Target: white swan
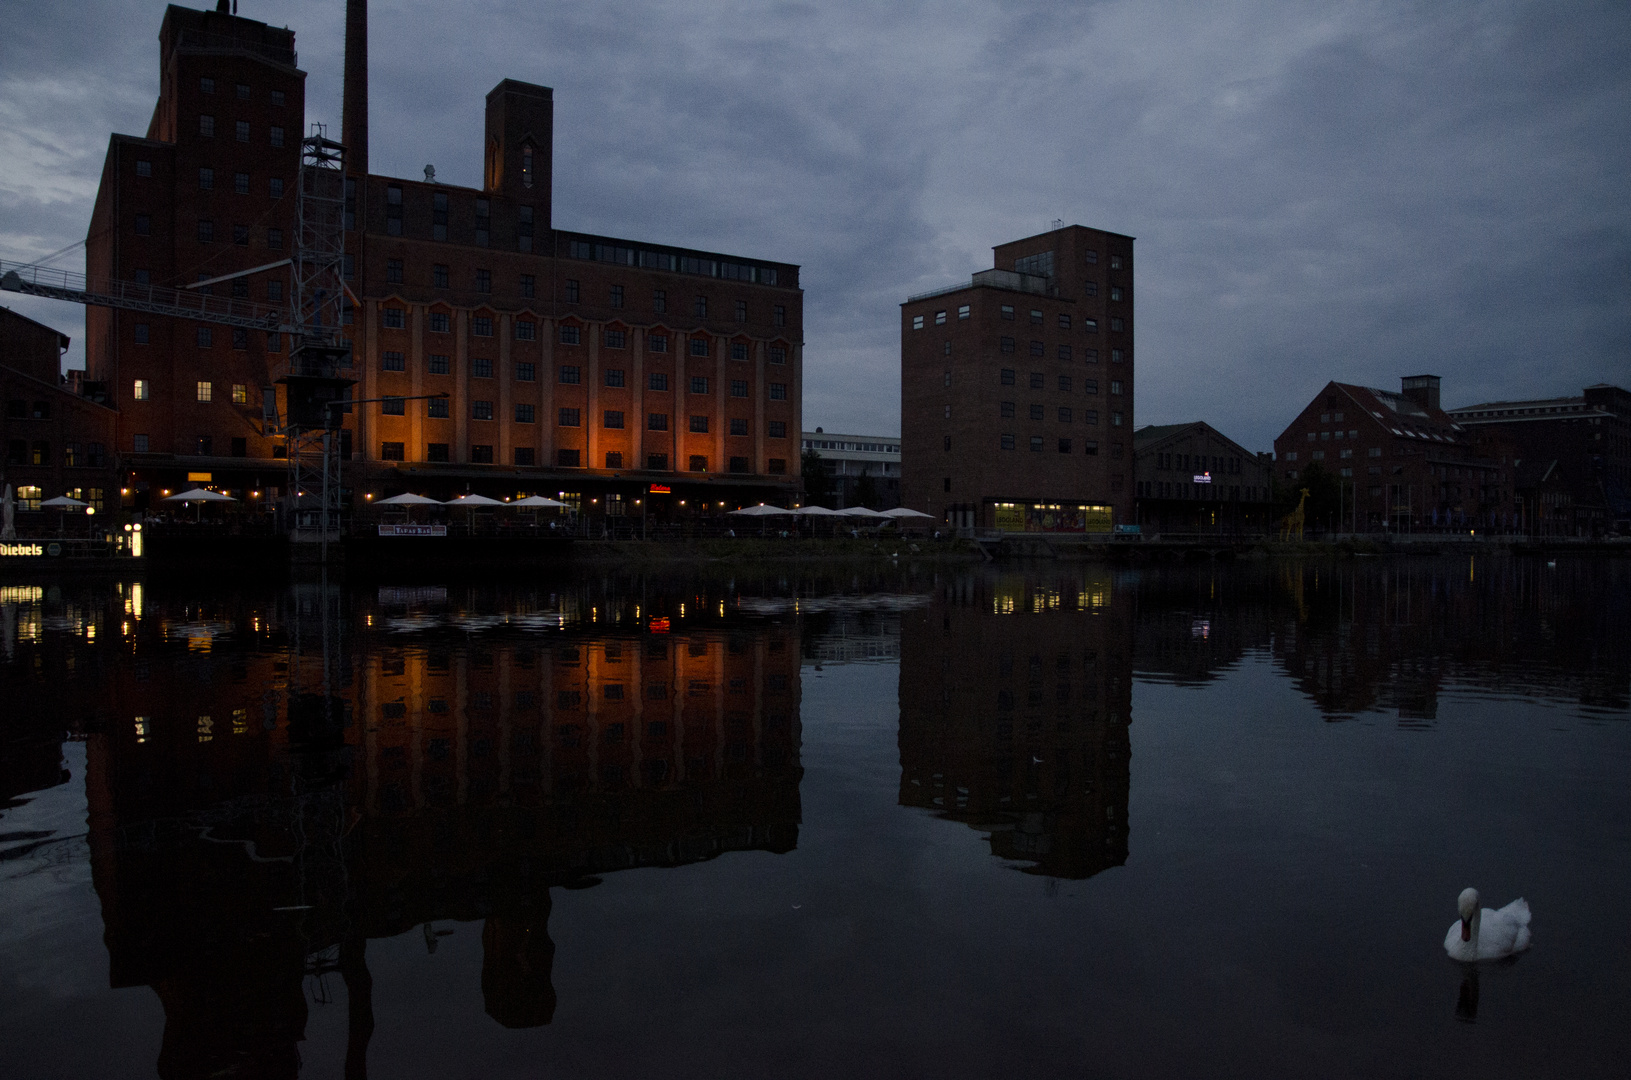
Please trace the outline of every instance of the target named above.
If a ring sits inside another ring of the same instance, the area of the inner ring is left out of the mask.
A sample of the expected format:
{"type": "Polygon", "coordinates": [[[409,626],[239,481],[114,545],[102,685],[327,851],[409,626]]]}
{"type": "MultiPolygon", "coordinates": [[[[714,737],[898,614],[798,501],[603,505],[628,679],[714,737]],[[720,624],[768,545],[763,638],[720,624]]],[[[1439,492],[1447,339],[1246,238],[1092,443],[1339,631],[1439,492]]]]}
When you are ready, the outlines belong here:
{"type": "Polygon", "coordinates": [[[1443,945],[1451,959],[1468,962],[1500,959],[1522,951],[1529,946],[1531,913],[1526,900],[1518,898],[1499,910],[1479,909],[1479,895],[1475,889],[1467,888],[1459,895],[1458,904],[1460,918],[1450,926],[1443,945]]]}

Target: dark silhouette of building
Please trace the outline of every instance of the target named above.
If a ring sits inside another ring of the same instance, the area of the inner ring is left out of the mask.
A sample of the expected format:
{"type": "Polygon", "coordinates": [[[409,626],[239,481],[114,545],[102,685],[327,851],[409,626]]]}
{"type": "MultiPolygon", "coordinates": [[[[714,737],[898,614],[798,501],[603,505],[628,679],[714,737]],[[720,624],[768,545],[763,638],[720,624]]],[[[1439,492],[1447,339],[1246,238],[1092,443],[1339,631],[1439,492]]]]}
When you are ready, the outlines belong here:
{"type": "Polygon", "coordinates": [[[1027,872],[1081,879],[1127,861],[1130,769],[1131,602],[1119,603],[1107,575],[1054,585],[1014,576],[968,578],[942,586],[930,605],[902,616],[900,696],[901,805],[922,808],[987,833],[994,856],[1031,864],[1027,872]]]}
{"type": "Polygon", "coordinates": [[[1110,531],[1113,523],[1129,523],[1132,511],[1131,460],[1134,377],[1133,238],[1077,225],[994,247],[994,268],[974,274],[970,283],[912,297],[901,306],[902,503],[961,528],[994,528],[1009,531],[1110,531]]]}
{"type": "Polygon", "coordinates": [[[1249,535],[1264,532],[1271,522],[1272,466],[1202,421],[1183,424],[1145,426],[1134,433],[1134,467],[1137,522],[1146,533],[1185,532],[1249,535]]]}
{"type": "Polygon", "coordinates": [[[1450,410],[1448,415],[1469,430],[1506,444],[1512,457],[1516,491],[1525,521],[1537,532],[1567,535],[1588,535],[1614,529],[1631,532],[1631,392],[1605,383],[1587,387],[1577,397],[1483,403],[1450,410]]]}
{"type": "MultiPolygon", "coordinates": [[[[11,483],[17,500],[19,533],[58,532],[58,512],[38,510],[40,501],[66,494],[86,502],[98,511],[117,506],[117,474],[114,461],[115,415],[105,402],[84,393],[83,371],[73,370],[71,381],[61,370],[62,356],[69,344],[68,335],[0,306],[0,400],[5,404],[0,419],[0,489],[11,483]]],[[[86,535],[87,527],[72,529],[73,535],[86,535]]]]}

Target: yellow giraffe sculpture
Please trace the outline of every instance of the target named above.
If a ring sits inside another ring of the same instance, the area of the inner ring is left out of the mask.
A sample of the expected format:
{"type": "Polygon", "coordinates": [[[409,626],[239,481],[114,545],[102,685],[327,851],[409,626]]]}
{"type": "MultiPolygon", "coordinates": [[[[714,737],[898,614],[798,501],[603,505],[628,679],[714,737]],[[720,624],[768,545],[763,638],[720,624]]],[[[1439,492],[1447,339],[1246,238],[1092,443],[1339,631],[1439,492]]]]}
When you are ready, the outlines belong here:
{"type": "Polygon", "coordinates": [[[1302,487],[1299,502],[1295,508],[1281,520],[1280,540],[1288,540],[1294,531],[1299,542],[1303,539],[1305,520],[1304,505],[1309,495],[1309,489],[1302,487]]]}

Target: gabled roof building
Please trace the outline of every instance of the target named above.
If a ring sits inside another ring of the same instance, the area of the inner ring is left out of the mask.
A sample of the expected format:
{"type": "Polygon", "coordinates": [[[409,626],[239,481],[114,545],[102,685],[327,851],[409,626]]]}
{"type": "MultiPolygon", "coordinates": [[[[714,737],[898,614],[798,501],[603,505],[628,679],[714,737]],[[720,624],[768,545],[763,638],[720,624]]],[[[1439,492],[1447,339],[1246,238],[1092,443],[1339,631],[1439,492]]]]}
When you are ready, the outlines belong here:
{"type": "Polygon", "coordinates": [[[1345,521],[1318,524],[1337,529],[1513,528],[1517,525],[1512,498],[1513,479],[1510,455],[1496,441],[1480,439],[1440,407],[1440,378],[1432,374],[1402,378],[1400,392],[1330,381],[1275,441],[1277,480],[1293,489],[1309,467],[1317,465],[1340,482],[1346,493],[1345,521]]]}

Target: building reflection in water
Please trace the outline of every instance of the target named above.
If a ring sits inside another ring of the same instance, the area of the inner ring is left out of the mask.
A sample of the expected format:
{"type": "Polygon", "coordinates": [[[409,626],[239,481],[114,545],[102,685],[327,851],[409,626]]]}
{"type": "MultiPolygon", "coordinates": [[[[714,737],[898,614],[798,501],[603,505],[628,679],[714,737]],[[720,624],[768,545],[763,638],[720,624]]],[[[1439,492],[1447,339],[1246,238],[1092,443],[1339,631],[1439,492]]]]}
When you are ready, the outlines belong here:
{"type": "Polygon", "coordinates": [[[1027,872],[1080,880],[1126,861],[1128,849],[1130,682],[1130,619],[1113,598],[1109,571],[1091,569],[1072,579],[1033,580],[1018,576],[967,576],[941,584],[930,605],[902,617],[899,742],[901,766],[900,804],[926,809],[989,834],[993,855],[1025,865],[1027,872]]]}
{"type": "Polygon", "coordinates": [[[88,737],[89,842],[115,987],[152,985],[166,1009],[160,1076],[296,1075],[309,992],[343,980],[351,1014],[347,1075],[362,1075],[373,1020],[365,941],[422,929],[433,948],[438,920],[482,921],[481,991],[488,1015],[507,1028],[549,1024],[557,1004],[551,980],[550,888],[587,886],[616,869],[683,865],[739,850],[786,852],[796,847],[800,817],[799,641],[792,622],[728,620],[719,597],[694,596],[659,611],[557,598],[508,611],[464,612],[435,593],[382,591],[376,601],[344,604],[338,591],[299,586],[274,609],[166,613],[161,642],[133,635],[126,661],[104,671],[98,695],[121,706],[88,737]]]}

